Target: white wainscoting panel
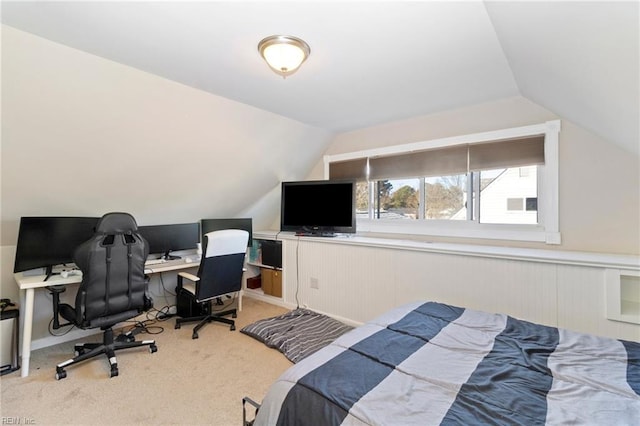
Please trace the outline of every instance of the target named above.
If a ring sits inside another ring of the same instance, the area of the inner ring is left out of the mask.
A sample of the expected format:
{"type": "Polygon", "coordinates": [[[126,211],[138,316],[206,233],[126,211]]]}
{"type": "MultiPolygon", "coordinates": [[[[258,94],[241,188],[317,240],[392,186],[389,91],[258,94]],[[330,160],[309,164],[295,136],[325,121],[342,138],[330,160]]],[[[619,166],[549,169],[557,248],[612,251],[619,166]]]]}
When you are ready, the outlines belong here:
{"type": "Polygon", "coordinates": [[[404,251],[398,251],[396,267],[397,288],[399,303],[411,300],[433,300],[458,306],[491,312],[504,313],[515,317],[548,325],[556,324],[555,265],[476,257],[404,251]]]}
{"type": "Polygon", "coordinates": [[[504,313],[523,320],[616,338],[640,341],[640,325],[607,320],[605,305],[605,271],[608,265],[621,265],[630,270],[638,270],[636,257],[569,253],[560,253],[557,261],[551,253],[540,253],[530,250],[502,252],[498,249],[470,248],[457,254],[449,248],[426,245],[367,243],[366,239],[298,238],[281,234],[279,238],[283,240],[283,264],[284,290],[282,302],[286,305],[308,307],[354,324],[365,322],[386,311],[402,304],[418,300],[431,300],[484,311],[504,313]]]}
{"type": "Polygon", "coordinates": [[[378,248],[359,247],[355,250],[349,246],[334,244],[325,244],[301,240],[285,242],[287,259],[285,271],[286,289],[286,301],[294,303],[356,322],[363,322],[395,306],[395,295],[393,275],[392,251],[378,248]],[[317,288],[312,288],[312,280],[317,284],[317,288]],[[289,265],[298,265],[293,269],[289,265]]]}

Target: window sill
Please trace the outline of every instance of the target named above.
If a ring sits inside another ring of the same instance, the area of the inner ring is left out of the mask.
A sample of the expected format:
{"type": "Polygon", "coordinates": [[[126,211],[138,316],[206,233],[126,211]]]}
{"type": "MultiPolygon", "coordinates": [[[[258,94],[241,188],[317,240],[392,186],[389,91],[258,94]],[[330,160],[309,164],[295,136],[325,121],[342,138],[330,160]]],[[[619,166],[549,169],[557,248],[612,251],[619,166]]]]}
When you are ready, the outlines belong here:
{"type": "Polygon", "coordinates": [[[296,236],[292,233],[272,231],[272,236],[280,240],[299,241],[326,244],[337,244],[424,252],[468,256],[546,263],[560,265],[582,266],[606,268],[614,268],[635,271],[640,271],[640,257],[633,255],[566,251],[562,250],[522,248],[481,245],[442,243],[365,236],[358,234],[342,234],[335,238],[303,237],[296,236]]]}
{"type": "Polygon", "coordinates": [[[482,224],[460,221],[455,222],[438,220],[434,221],[394,220],[382,220],[358,219],[357,226],[359,232],[420,235],[429,236],[463,238],[490,239],[531,242],[540,242],[557,245],[561,243],[561,236],[559,232],[547,232],[543,227],[535,225],[482,224]]]}

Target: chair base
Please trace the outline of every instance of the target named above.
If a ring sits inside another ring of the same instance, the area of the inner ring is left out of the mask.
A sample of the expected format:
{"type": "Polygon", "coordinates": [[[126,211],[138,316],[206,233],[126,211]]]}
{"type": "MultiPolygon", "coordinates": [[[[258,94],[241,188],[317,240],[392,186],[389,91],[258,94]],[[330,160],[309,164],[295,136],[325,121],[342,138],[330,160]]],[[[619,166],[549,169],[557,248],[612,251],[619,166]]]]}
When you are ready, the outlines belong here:
{"type": "Polygon", "coordinates": [[[223,317],[231,314],[233,319],[237,317],[237,309],[234,309],[226,311],[213,313],[206,315],[184,318],[176,318],[175,329],[181,329],[181,324],[191,322],[199,322],[193,329],[192,339],[198,339],[198,331],[205,325],[211,322],[218,322],[230,325],[230,331],[235,331],[235,321],[230,319],[224,318],[223,317]]]}
{"type": "Polygon", "coordinates": [[[104,354],[106,355],[110,364],[110,377],[118,376],[118,366],[115,351],[120,350],[144,346],[148,346],[151,353],[157,352],[157,347],[154,340],[135,341],[133,335],[121,335],[114,341],[113,334],[113,330],[110,328],[104,330],[102,343],[94,343],[76,344],[74,347],[76,357],[61,363],[56,366],[56,380],[61,380],[67,376],[65,368],[95,357],[104,354]]]}

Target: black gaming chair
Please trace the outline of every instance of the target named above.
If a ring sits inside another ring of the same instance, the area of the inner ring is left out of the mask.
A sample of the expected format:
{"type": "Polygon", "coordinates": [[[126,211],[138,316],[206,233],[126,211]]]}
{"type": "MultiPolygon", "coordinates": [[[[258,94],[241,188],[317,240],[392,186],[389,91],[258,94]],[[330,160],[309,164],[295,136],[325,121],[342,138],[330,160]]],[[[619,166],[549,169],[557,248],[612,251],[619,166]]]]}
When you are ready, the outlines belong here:
{"type": "Polygon", "coordinates": [[[176,319],[175,328],[179,329],[183,323],[192,322],[200,322],[193,329],[192,338],[197,339],[199,330],[209,322],[221,322],[229,325],[231,331],[235,330],[235,323],[232,319],[222,318],[227,315],[237,316],[237,310],[233,309],[222,312],[214,312],[211,306],[212,299],[218,300],[222,296],[241,291],[244,263],[249,235],[246,230],[229,229],[210,232],[205,234],[202,260],[201,260],[197,276],[184,272],[178,273],[176,293],[179,301],[185,298],[198,304],[200,315],[176,319]]]}
{"type": "Polygon", "coordinates": [[[84,275],[76,296],[75,306],[59,303],[59,294],[65,290],[63,286],[49,287],[53,294],[54,308],[54,328],[73,324],[83,329],[100,328],[103,332],[103,343],[75,344],[76,357],[56,365],[56,380],[66,377],[66,367],[86,360],[102,354],[106,355],[110,363],[110,378],[118,375],[117,362],[114,351],[141,346],[148,346],[151,353],[157,352],[157,348],[154,340],[136,341],[131,333],[119,336],[114,340],[112,327],[121,322],[135,317],[152,307],[152,301],[147,294],[148,279],[144,271],[148,250],[147,243],[138,232],[135,219],[129,213],[107,213],[97,223],[95,235],[89,240],[78,246],[74,253],[74,261],[84,275]],[[70,323],[61,325],[58,322],[58,314],[70,323]]]}

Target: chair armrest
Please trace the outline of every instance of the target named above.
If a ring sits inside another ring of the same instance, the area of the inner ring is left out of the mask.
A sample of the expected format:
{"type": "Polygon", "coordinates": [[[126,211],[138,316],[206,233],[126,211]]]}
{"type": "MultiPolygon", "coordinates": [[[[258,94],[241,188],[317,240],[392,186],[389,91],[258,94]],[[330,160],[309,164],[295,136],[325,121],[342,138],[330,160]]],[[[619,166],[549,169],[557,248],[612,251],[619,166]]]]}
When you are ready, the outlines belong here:
{"type": "Polygon", "coordinates": [[[177,281],[176,294],[182,289],[186,290],[194,295],[196,294],[196,284],[201,280],[198,276],[185,272],[179,272],[177,275],[177,281]],[[192,282],[183,283],[183,279],[186,279],[192,282]]]}
{"type": "Polygon", "coordinates": [[[197,276],[186,272],[179,272],[178,275],[179,276],[187,279],[194,282],[197,282],[201,279],[197,276]]]}

